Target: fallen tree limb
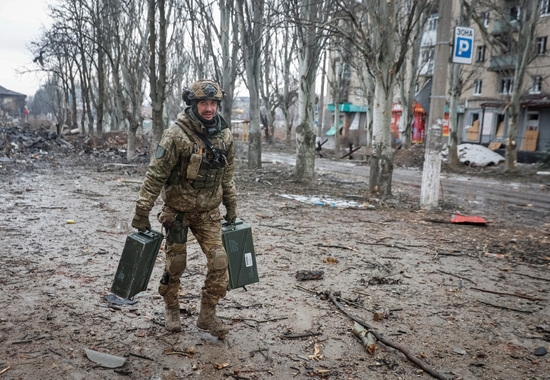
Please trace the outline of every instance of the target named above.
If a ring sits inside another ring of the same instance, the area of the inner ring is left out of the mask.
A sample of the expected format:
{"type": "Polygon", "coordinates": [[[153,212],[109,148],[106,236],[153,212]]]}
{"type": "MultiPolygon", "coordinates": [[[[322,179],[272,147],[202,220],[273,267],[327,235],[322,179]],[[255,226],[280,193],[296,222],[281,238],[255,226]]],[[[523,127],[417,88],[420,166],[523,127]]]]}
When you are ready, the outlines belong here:
{"type": "Polygon", "coordinates": [[[529,314],[534,312],[533,311],[514,308],[500,305],[498,305],[483,301],[479,300],[477,301],[479,302],[486,305],[501,309],[519,312],[525,313],[529,314]]]}
{"type": "Polygon", "coordinates": [[[314,244],[315,246],[327,248],[336,248],[348,250],[355,251],[357,251],[357,249],[350,247],[339,245],[328,245],[320,243],[316,244],[314,244]]]}
{"type": "Polygon", "coordinates": [[[220,316],[220,319],[225,319],[235,321],[250,321],[258,323],[265,323],[288,319],[289,318],[285,316],[281,317],[276,317],[268,319],[261,320],[250,318],[234,318],[224,317],[220,316]]]}
{"type": "Polygon", "coordinates": [[[394,348],[401,352],[412,362],[424,371],[433,377],[442,380],[449,380],[449,378],[435,371],[430,368],[423,362],[419,359],[410,353],[409,351],[399,344],[388,340],[383,336],[378,333],[370,326],[364,321],[357,317],[352,315],[346,311],[342,305],[337,301],[333,293],[329,291],[328,295],[330,299],[338,309],[351,319],[364,327],[370,331],[376,338],[379,341],[385,345],[394,348]]]}
{"type": "Polygon", "coordinates": [[[319,332],[313,332],[311,333],[307,333],[287,334],[283,334],[279,336],[283,339],[298,339],[306,337],[319,336],[323,334],[319,332]]]}
{"type": "Polygon", "coordinates": [[[541,277],[533,276],[526,274],[515,272],[514,274],[523,276],[528,277],[534,279],[545,281],[550,281],[550,279],[541,277]]]}
{"type": "Polygon", "coordinates": [[[444,271],[442,270],[438,270],[439,272],[460,278],[464,280],[466,280],[474,284],[476,284],[476,282],[466,277],[461,276],[453,273],[444,271]]]}
{"type": "Polygon", "coordinates": [[[145,359],[148,360],[153,361],[155,360],[151,358],[143,355],[131,352],[130,351],[129,355],[132,356],[139,358],[145,359]]]}
{"type": "Polygon", "coordinates": [[[10,369],[11,367],[11,365],[8,365],[6,368],[1,371],[0,370],[0,375],[4,373],[10,369]]]}
{"type": "Polygon", "coordinates": [[[471,289],[483,292],[494,294],[505,296],[509,296],[521,298],[526,299],[533,301],[542,301],[545,300],[537,297],[533,297],[525,295],[521,295],[512,293],[508,293],[495,291],[473,287],[469,288],[471,289]]]}
{"type": "Polygon", "coordinates": [[[370,243],[361,241],[358,241],[356,242],[361,244],[368,245],[372,245],[383,246],[387,247],[400,249],[402,250],[406,250],[407,248],[393,244],[389,243],[377,243],[379,242],[374,243],[370,243]]]}

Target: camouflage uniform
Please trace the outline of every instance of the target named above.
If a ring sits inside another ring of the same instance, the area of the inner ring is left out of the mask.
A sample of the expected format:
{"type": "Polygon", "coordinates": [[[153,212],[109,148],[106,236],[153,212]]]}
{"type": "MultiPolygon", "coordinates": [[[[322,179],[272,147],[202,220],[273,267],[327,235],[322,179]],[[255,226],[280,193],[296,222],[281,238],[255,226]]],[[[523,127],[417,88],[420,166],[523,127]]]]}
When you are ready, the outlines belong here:
{"type": "Polygon", "coordinates": [[[222,202],[227,209],[236,209],[236,192],[233,179],[234,169],[234,143],[232,134],[225,120],[217,114],[215,118],[218,125],[217,132],[209,136],[204,126],[195,115],[190,106],[178,115],[176,122],[164,132],[147,172],[146,177],[139,193],[136,208],[136,215],[148,216],[159,194],[165,203],[158,219],[168,231],[166,239],[166,261],[165,272],[160,282],[159,292],[164,298],[167,309],[177,309],[179,322],[179,309],[178,294],[181,276],[186,268],[187,250],[187,233],[189,228],[196,238],[207,259],[207,273],[202,292],[202,302],[215,306],[220,298],[225,296],[229,278],[227,270],[228,260],[221,239],[221,217],[219,207],[222,202]],[[221,168],[205,170],[202,162],[217,158],[222,162],[221,168]],[[212,145],[208,147],[194,132],[207,136],[212,145]],[[221,156],[214,157],[214,152],[221,152],[221,156]]]}

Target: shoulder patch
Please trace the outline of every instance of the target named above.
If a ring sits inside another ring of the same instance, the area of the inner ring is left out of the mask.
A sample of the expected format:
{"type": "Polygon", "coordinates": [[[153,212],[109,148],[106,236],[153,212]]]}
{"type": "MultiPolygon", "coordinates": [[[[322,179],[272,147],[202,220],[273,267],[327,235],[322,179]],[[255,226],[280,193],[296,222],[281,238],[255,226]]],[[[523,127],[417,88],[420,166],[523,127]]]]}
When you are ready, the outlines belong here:
{"type": "Polygon", "coordinates": [[[160,145],[158,145],[156,150],[155,153],[155,158],[159,159],[163,157],[165,153],[166,149],[160,145]]]}

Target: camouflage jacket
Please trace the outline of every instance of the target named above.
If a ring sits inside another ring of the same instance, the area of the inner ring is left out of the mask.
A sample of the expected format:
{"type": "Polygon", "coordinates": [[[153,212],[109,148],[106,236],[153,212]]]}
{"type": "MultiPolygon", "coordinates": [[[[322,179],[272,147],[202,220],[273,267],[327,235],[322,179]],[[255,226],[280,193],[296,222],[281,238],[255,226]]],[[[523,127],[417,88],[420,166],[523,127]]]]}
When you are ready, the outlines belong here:
{"type": "Polygon", "coordinates": [[[139,192],[136,207],[136,213],[142,215],[148,215],[160,193],[165,204],[173,209],[184,212],[206,212],[215,209],[223,202],[224,206],[236,208],[236,191],[233,179],[234,171],[234,143],[232,133],[222,116],[216,115],[221,125],[220,130],[209,138],[214,148],[220,149],[225,152],[226,160],[222,178],[218,186],[206,188],[193,188],[192,181],[187,178],[187,170],[193,153],[203,152],[207,150],[206,144],[200,140],[191,136],[184,130],[183,126],[187,126],[187,131],[197,131],[206,136],[205,129],[201,123],[188,108],[179,114],[176,121],[169,129],[165,130],[152,160],[148,167],[146,177],[139,192]]]}

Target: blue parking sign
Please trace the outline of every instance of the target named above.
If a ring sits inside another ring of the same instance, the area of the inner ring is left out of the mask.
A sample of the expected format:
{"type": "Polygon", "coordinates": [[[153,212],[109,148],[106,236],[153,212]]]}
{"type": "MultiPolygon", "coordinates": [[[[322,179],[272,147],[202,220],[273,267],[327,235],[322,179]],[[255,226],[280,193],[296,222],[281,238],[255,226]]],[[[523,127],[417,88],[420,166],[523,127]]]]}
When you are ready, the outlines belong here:
{"type": "Polygon", "coordinates": [[[474,29],[469,27],[464,27],[456,26],[455,29],[452,62],[455,63],[468,64],[472,64],[473,56],[474,29]]]}

